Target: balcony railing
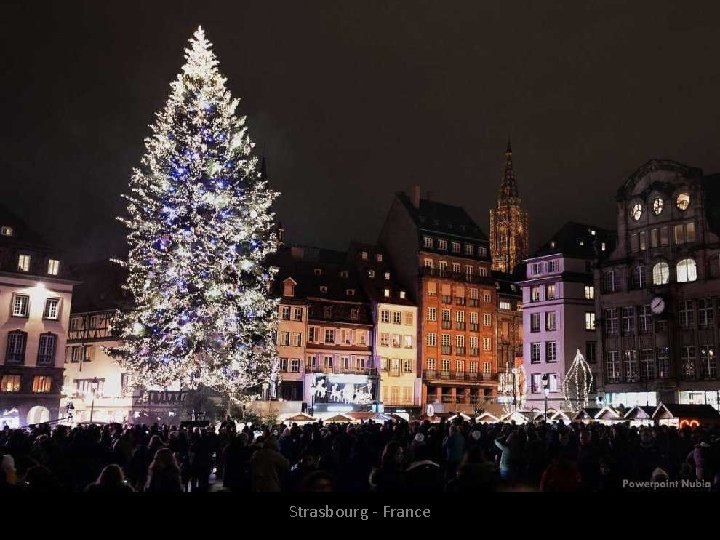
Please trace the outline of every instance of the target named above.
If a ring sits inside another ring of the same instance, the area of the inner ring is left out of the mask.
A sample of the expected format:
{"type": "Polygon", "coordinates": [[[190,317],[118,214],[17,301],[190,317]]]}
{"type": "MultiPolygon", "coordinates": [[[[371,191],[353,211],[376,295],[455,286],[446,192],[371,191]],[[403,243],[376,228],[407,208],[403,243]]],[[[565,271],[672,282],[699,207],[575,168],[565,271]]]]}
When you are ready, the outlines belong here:
{"type": "Polygon", "coordinates": [[[441,323],[442,330],[443,329],[450,329],[452,328],[452,324],[451,321],[447,320],[443,320],[441,323]]]}
{"type": "Polygon", "coordinates": [[[466,323],[464,322],[456,322],[455,329],[458,330],[465,330],[466,326],[466,323]]]}
{"type": "Polygon", "coordinates": [[[452,298],[451,296],[443,295],[441,297],[441,302],[447,304],[452,304],[452,298]]]}
{"type": "Polygon", "coordinates": [[[466,305],[466,299],[463,297],[456,297],[456,304],[458,305],[462,305],[462,306],[466,305]]]}
{"type": "Polygon", "coordinates": [[[423,267],[420,271],[421,275],[426,276],[437,277],[449,279],[456,281],[462,281],[468,283],[491,283],[492,281],[490,276],[470,275],[460,272],[454,272],[446,269],[423,267]]]}
{"type": "Polygon", "coordinates": [[[445,355],[447,355],[452,354],[452,346],[441,346],[441,353],[445,355]]]}
{"type": "Polygon", "coordinates": [[[468,300],[468,305],[472,307],[476,307],[479,306],[479,299],[474,299],[472,298],[468,300]]]}
{"type": "Polygon", "coordinates": [[[472,356],[479,356],[479,348],[470,348],[469,351],[469,355],[472,356]]]}
{"type": "Polygon", "coordinates": [[[487,374],[474,372],[454,371],[443,371],[425,370],[422,377],[426,380],[441,380],[461,382],[493,381],[497,380],[497,374],[491,373],[487,374]]]}
{"type": "Polygon", "coordinates": [[[470,328],[469,326],[470,331],[477,332],[479,331],[479,323],[470,323],[470,328]]]}
{"type": "Polygon", "coordinates": [[[466,353],[466,348],[464,347],[456,347],[456,355],[463,355],[463,357],[466,353]]]}

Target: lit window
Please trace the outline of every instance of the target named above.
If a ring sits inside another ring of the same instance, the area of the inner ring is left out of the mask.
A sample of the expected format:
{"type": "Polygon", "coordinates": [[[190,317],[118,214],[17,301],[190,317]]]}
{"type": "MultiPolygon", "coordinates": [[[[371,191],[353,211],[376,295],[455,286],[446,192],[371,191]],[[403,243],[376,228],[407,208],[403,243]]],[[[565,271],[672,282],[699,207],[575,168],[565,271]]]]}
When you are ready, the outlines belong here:
{"type": "Polygon", "coordinates": [[[694,259],[688,258],[679,261],[676,266],[676,278],[678,282],[691,282],[697,280],[697,273],[696,264],[694,259]]]}
{"type": "Polygon", "coordinates": [[[447,250],[447,240],[438,239],[438,249],[443,250],[447,250]]]}
{"type": "Polygon", "coordinates": [[[10,374],[6,375],[4,374],[0,380],[0,392],[19,392],[21,388],[21,376],[18,374],[10,374]]]}
{"type": "Polygon", "coordinates": [[[51,392],[52,386],[52,378],[49,376],[44,376],[34,376],[32,384],[32,393],[47,393],[51,392]]]}
{"type": "Polygon", "coordinates": [[[592,286],[585,286],[584,289],[585,289],[585,293],[584,295],[586,299],[594,299],[594,287],[592,286]]]}
{"type": "Polygon", "coordinates": [[[384,289],[384,296],[387,298],[391,297],[390,296],[390,289],[384,289]]]}
{"type": "Polygon", "coordinates": [[[664,202],[662,198],[660,197],[656,197],[653,202],[653,211],[655,215],[659,215],[662,213],[664,206],[664,202]]]}
{"type": "Polygon", "coordinates": [[[679,210],[684,211],[689,207],[690,202],[690,198],[689,194],[684,192],[679,194],[676,199],[676,204],[679,210]]]}
{"type": "Polygon", "coordinates": [[[424,239],[424,247],[427,248],[432,248],[433,246],[433,240],[431,237],[425,236],[424,239]]]}
{"type": "Polygon", "coordinates": [[[595,313],[591,312],[586,312],[585,315],[585,329],[589,331],[594,331],[595,329],[595,313]]]}
{"type": "Polygon", "coordinates": [[[50,275],[57,275],[59,272],[59,266],[60,262],[59,260],[49,259],[48,264],[48,269],[47,273],[50,275]]]}
{"type": "Polygon", "coordinates": [[[383,255],[381,253],[377,253],[379,254],[376,254],[376,258],[377,262],[382,262],[383,260],[383,255]]]}
{"type": "Polygon", "coordinates": [[[632,217],[634,221],[639,221],[641,217],[643,212],[643,208],[641,203],[636,203],[632,206],[631,213],[631,217],[632,217]]]}
{"type": "Polygon", "coordinates": [[[320,286],[319,288],[321,293],[327,293],[327,286],[320,286]]]}
{"type": "Polygon", "coordinates": [[[371,269],[372,270],[368,270],[368,277],[372,279],[375,278],[375,271],[371,269]]]}
{"type": "Polygon", "coordinates": [[[367,260],[368,256],[368,253],[366,251],[362,251],[361,254],[362,261],[363,260],[367,260]]]}
{"type": "Polygon", "coordinates": [[[13,236],[14,231],[12,227],[10,226],[1,226],[0,229],[0,235],[5,236],[13,236]]]}
{"type": "Polygon", "coordinates": [[[385,272],[384,275],[385,280],[390,280],[390,272],[385,272]]]}
{"type": "Polygon", "coordinates": [[[653,285],[663,285],[668,283],[669,277],[669,267],[667,263],[663,262],[659,262],[654,265],[653,270],[653,285]]]}
{"type": "Polygon", "coordinates": [[[59,311],[60,299],[56,298],[48,298],[46,301],[43,317],[47,319],[58,319],[59,311]]]}
{"type": "Polygon", "coordinates": [[[406,298],[406,294],[405,291],[400,291],[400,297],[401,299],[405,299],[406,298]]]}
{"type": "Polygon", "coordinates": [[[461,248],[461,244],[458,242],[452,242],[452,252],[455,253],[460,253],[461,248]]]}
{"type": "Polygon", "coordinates": [[[31,260],[30,255],[24,254],[20,254],[18,260],[18,270],[26,272],[30,270],[30,262],[31,260]]]}
{"type": "Polygon", "coordinates": [[[465,247],[465,254],[468,255],[473,255],[473,245],[471,244],[466,244],[465,247]]]}

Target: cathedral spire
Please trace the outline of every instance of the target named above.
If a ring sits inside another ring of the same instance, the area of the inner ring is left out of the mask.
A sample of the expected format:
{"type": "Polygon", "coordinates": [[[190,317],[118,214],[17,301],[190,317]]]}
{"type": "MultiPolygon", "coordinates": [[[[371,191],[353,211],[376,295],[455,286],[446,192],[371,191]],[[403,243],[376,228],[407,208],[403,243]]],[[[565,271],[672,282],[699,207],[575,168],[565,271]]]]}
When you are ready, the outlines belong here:
{"type": "Polygon", "coordinates": [[[500,200],[519,197],[519,192],[514,175],[514,171],[512,161],[512,151],[510,138],[508,140],[507,148],[505,154],[506,160],[504,174],[500,188],[499,196],[500,200]]]}
{"type": "Polygon", "coordinates": [[[490,210],[490,239],[493,269],[505,272],[511,273],[517,264],[527,257],[529,240],[527,212],[522,208],[512,162],[512,152],[511,143],[509,138],[505,154],[506,159],[504,173],[501,183],[496,208],[490,210]]]}

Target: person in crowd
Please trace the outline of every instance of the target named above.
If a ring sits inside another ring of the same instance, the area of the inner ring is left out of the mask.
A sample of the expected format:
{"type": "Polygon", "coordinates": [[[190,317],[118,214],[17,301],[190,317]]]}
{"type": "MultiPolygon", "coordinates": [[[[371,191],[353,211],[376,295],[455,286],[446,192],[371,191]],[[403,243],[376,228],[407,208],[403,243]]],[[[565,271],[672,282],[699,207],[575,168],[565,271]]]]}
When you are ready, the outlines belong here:
{"type": "Polygon", "coordinates": [[[86,487],[85,491],[91,493],[127,493],[136,491],[132,487],[126,483],[122,469],[119,465],[112,464],[105,467],[96,481],[86,487]]]}
{"type": "Polygon", "coordinates": [[[282,490],[282,486],[285,479],[285,475],[289,469],[289,462],[280,452],[277,438],[271,435],[262,444],[262,448],[258,449],[252,457],[250,463],[252,486],[252,492],[278,492],[282,490]]]}
{"type": "Polygon", "coordinates": [[[404,452],[402,447],[399,442],[394,440],[387,443],[382,455],[380,466],[374,469],[371,473],[369,481],[372,490],[380,492],[394,492],[403,491],[405,487],[405,477],[403,464],[404,460],[404,452]]]}
{"type": "Polygon", "coordinates": [[[154,458],[149,466],[145,491],[150,492],[157,493],[161,492],[166,493],[179,493],[183,491],[181,480],[180,469],[170,448],[160,448],[155,454],[154,458]]]}

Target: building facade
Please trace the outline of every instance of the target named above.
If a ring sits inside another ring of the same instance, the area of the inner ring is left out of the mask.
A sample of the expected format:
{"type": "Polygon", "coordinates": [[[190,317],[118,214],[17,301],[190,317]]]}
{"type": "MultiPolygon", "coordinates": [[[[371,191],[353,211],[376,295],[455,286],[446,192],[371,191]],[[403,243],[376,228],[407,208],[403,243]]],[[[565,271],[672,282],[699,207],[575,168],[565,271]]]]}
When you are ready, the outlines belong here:
{"type": "MultiPolygon", "coordinates": [[[[499,375],[499,400],[516,408],[522,408],[527,390],[527,382],[523,365],[523,330],[522,289],[516,282],[522,280],[512,274],[494,271],[492,273],[497,293],[497,322],[495,327],[496,359],[499,375]]],[[[518,275],[525,267],[521,264],[516,266],[518,275]]]]}
{"type": "Polygon", "coordinates": [[[608,260],[596,271],[596,287],[601,291],[596,301],[603,363],[603,388],[606,404],[653,406],[659,402],[708,404],[717,408],[720,391],[717,362],[718,344],[718,315],[720,291],[719,231],[720,227],[720,175],[704,176],[702,170],[671,161],[651,160],[629,177],[618,190],[617,203],[618,244],[608,260]]]}
{"type": "Polygon", "coordinates": [[[308,306],[307,301],[296,296],[298,284],[293,277],[288,276],[280,282],[282,289],[280,298],[277,337],[277,348],[280,359],[280,383],[277,397],[286,401],[303,401],[303,386],[305,350],[305,341],[307,337],[307,316],[308,306]]]}
{"type": "Polygon", "coordinates": [[[18,427],[41,422],[53,421],[59,418],[65,343],[75,281],[71,279],[58,253],[14,215],[4,209],[0,209],[0,348],[5,354],[0,370],[0,418],[5,425],[18,427]]]}
{"type": "Polygon", "coordinates": [[[510,141],[508,141],[505,168],[495,209],[490,209],[490,246],[492,258],[492,270],[508,273],[512,273],[517,265],[529,254],[529,233],[527,212],[522,208],[521,201],[514,173],[510,141]]]}
{"type": "Polygon", "coordinates": [[[420,198],[419,187],[415,187],[412,197],[399,192],[393,201],[379,238],[379,243],[390,257],[401,284],[418,307],[418,369],[422,376],[422,406],[431,404],[436,412],[475,412],[482,403],[496,396],[498,384],[495,336],[497,294],[490,270],[491,264],[487,237],[462,208],[420,198]]]}
{"type": "MultiPolygon", "coordinates": [[[[521,283],[523,293],[524,365],[527,380],[526,409],[544,410],[545,404],[554,409],[567,408],[569,402],[572,408],[583,407],[582,403],[572,403],[576,397],[563,395],[563,381],[578,350],[582,352],[593,373],[594,387],[599,376],[596,335],[595,290],[593,272],[596,261],[610,252],[614,243],[614,233],[584,224],[569,222],[532,256],[526,260],[526,278],[521,283]]],[[[594,388],[590,388],[590,398],[595,403],[594,388]]]]}
{"type": "Polygon", "coordinates": [[[407,292],[397,281],[395,272],[391,265],[385,252],[377,246],[368,244],[352,243],[348,255],[348,261],[357,267],[360,282],[368,299],[373,324],[373,364],[378,367],[380,378],[380,400],[387,412],[401,410],[408,412],[412,409],[419,409],[421,397],[421,386],[418,372],[417,325],[418,313],[407,292]]]}
{"type": "MultiPolygon", "coordinates": [[[[380,399],[377,393],[378,377],[373,360],[372,340],[373,326],[367,303],[354,266],[348,263],[346,253],[306,246],[286,246],[278,253],[272,264],[279,268],[278,281],[289,285],[288,277],[294,282],[292,308],[302,305],[306,306],[307,332],[298,342],[304,343],[304,363],[301,368],[303,400],[308,410],[321,416],[344,412],[367,411],[380,399]]],[[[291,333],[300,331],[300,321],[295,321],[297,330],[288,329],[291,333]]],[[[288,372],[281,373],[284,382],[288,380],[288,372]]],[[[289,301],[289,297],[283,297],[281,306],[289,301]]],[[[287,353],[299,354],[301,347],[287,353]]]]}

